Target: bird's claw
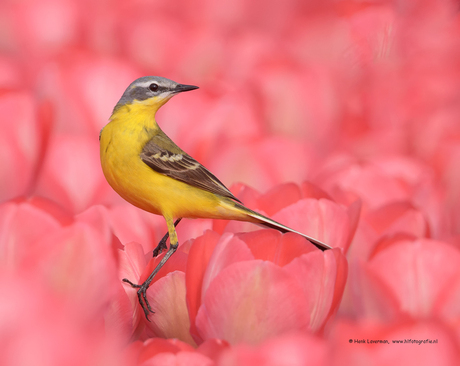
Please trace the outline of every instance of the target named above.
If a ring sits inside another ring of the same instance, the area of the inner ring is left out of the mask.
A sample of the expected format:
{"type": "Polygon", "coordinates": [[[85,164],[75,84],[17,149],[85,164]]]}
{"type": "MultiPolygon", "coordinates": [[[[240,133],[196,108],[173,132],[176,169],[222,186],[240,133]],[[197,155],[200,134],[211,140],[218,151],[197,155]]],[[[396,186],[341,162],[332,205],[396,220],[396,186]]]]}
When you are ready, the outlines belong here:
{"type": "Polygon", "coordinates": [[[136,288],[140,288],[141,286],[142,285],[135,284],[129,280],[125,278],[122,281],[129,284],[131,287],[136,288]]]}
{"type": "Polygon", "coordinates": [[[138,289],[137,294],[139,303],[141,306],[144,312],[145,316],[148,321],[150,321],[149,317],[150,313],[154,313],[147,299],[146,292],[148,288],[148,287],[145,282],[141,285],[137,284],[135,284],[127,279],[125,277],[122,281],[129,284],[131,287],[136,288],[138,289]]]}

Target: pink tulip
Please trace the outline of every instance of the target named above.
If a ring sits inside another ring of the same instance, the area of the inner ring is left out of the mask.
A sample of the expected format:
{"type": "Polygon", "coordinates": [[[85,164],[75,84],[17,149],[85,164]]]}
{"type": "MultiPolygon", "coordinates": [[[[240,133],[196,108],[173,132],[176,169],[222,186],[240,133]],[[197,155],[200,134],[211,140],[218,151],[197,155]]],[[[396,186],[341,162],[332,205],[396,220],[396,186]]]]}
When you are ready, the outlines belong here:
{"type": "Polygon", "coordinates": [[[166,365],[177,366],[194,365],[199,366],[203,365],[208,366],[214,365],[214,362],[208,357],[200,352],[198,352],[192,347],[186,343],[176,340],[171,339],[167,340],[159,338],[152,338],[142,343],[140,341],[131,344],[127,354],[131,356],[132,365],[147,366],[166,365]]]}
{"type": "Polygon", "coordinates": [[[41,6],[31,1],[27,1],[23,3],[6,3],[2,7],[2,11],[11,19],[15,20],[9,24],[8,32],[14,36],[18,46],[22,46],[22,52],[27,51],[33,53],[41,53],[41,56],[48,52],[52,52],[69,45],[76,40],[78,27],[78,5],[70,0],[63,1],[47,0],[41,6]]]}
{"type": "Polygon", "coordinates": [[[360,315],[382,320],[397,319],[404,315],[409,315],[415,318],[424,318],[438,315],[439,309],[443,309],[444,317],[448,323],[455,324],[458,320],[458,312],[450,305],[457,299],[456,280],[459,276],[460,260],[460,251],[452,245],[445,243],[427,239],[409,240],[400,239],[376,247],[368,261],[359,263],[352,269],[353,276],[350,285],[353,290],[355,309],[360,315]]]}
{"type": "Polygon", "coordinates": [[[429,229],[426,220],[421,212],[417,210],[408,202],[396,202],[381,207],[367,214],[365,220],[375,231],[380,236],[391,235],[403,232],[419,237],[424,237],[429,235],[429,229]]]}
{"type": "Polygon", "coordinates": [[[40,103],[27,91],[0,91],[0,125],[2,132],[0,139],[1,148],[0,153],[0,202],[23,195],[30,194],[33,190],[37,175],[42,164],[43,157],[47,146],[51,125],[51,106],[45,102],[40,103]]]}
{"type": "Polygon", "coordinates": [[[42,365],[73,364],[93,364],[102,360],[115,364],[123,364],[124,355],[114,356],[115,349],[119,349],[126,337],[119,317],[113,316],[109,310],[117,292],[117,281],[111,236],[104,236],[109,231],[104,229],[103,220],[97,218],[97,212],[88,212],[76,219],[51,202],[41,198],[29,198],[3,203],[0,207],[0,223],[1,227],[0,256],[1,285],[4,296],[0,312],[2,338],[9,341],[3,344],[2,360],[5,365],[32,364],[42,365]],[[112,330],[108,336],[105,329],[112,330]]]}
{"type": "Polygon", "coordinates": [[[399,238],[410,238],[408,239],[431,237],[431,231],[425,213],[417,209],[410,203],[405,201],[391,203],[370,211],[361,218],[349,252],[349,259],[360,259],[367,260],[371,255],[376,247],[384,245],[385,242],[396,240],[399,238]]]}
{"type": "Polygon", "coordinates": [[[214,156],[209,166],[223,181],[232,183],[243,182],[259,189],[264,189],[271,188],[279,184],[289,181],[300,182],[306,180],[313,168],[315,161],[315,153],[307,145],[300,143],[281,137],[273,137],[249,142],[244,144],[237,140],[219,147],[219,154],[214,156]],[[295,160],[286,161],[286,156],[296,156],[295,160]],[[278,153],[281,151],[285,152],[282,154],[278,153]]]}
{"type": "Polygon", "coordinates": [[[0,87],[3,89],[8,89],[19,88],[22,82],[21,68],[14,62],[14,59],[5,55],[0,55],[0,87]]]}
{"type": "Polygon", "coordinates": [[[139,71],[132,65],[117,59],[108,57],[102,57],[90,52],[80,49],[73,49],[64,55],[56,58],[54,65],[46,64],[43,68],[40,82],[38,86],[39,92],[43,95],[54,105],[54,120],[55,130],[64,135],[81,135],[89,137],[92,141],[97,142],[97,138],[101,129],[108,121],[114,106],[122,95],[126,87],[133,80],[139,76],[139,71]]]}
{"type": "Polygon", "coordinates": [[[365,214],[368,209],[375,209],[391,202],[406,200],[412,193],[409,187],[405,182],[391,174],[387,174],[381,167],[373,163],[365,164],[354,163],[347,162],[341,162],[341,166],[335,166],[327,172],[321,179],[322,187],[325,187],[327,192],[334,192],[337,186],[342,190],[351,192],[360,197],[363,202],[363,208],[365,214]]]}
{"type": "Polygon", "coordinates": [[[244,344],[232,347],[221,354],[217,364],[220,366],[247,365],[262,365],[266,366],[277,365],[287,365],[298,366],[305,365],[318,366],[327,364],[329,358],[327,345],[325,341],[314,336],[302,333],[294,333],[277,337],[263,342],[257,346],[251,346],[244,344]]]}
{"type": "Polygon", "coordinates": [[[339,303],[346,277],[346,261],[339,249],[322,253],[303,239],[293,234],[282,235],[274,231],[265,230],[246,234],[226,234],[220,238],[216,233],[208,232],[194,242],[190,249],[186,273],[187,301],[191,323],[190,331],[197,343],[210,338],[222,338],[233,344],[241,342],[257,343],[271,337],[291,331],[300,330],[319,330],[330,315],[334,313],[339,303]]]}
{"type": "Polygon", "coordinates": [[[54,138],[49,146],[40,175],[36,184],[35,193],[52,200],[71,212],[77,213],[81,212],[97,202],[101,197],[114,194],[104,179],[100,166],[99,159],[99,150],[97,139],[85,136],[79,137],[67,135],[59,135],[54,138]],[[78,155],[78,159],[70,163],[71,157],[78,155]]]}
{"type": "Polygon", "coordinates": [[[47,200],[38,197],[27,199],[18,199],[14,201],[6,202],[0,205],[0,226],[2,234],[0,242],[0,266],[4,269],[17,270],[29,264],[35,262],[35,255],[42,255],[47,253],[42,250],[46,248],[46,242],[41,239],[45,236],[60,230],[64,226],[72,223],[72,217],[58,206],[47,200]],[[38,245],[39,241],[43,244],[43,249],[38,245]]]}
{"type": "MultiPolygon", "coordinates": [[[[0,289],[3,295],[0,305],[0,337],[5,340],[0,345],[0,351],[2,355],[2,365],[8,366],[25,365],[32,365],[42,366],[67,364],[72,366],[109,364],[114,365],[126,365],[130,359],[123,349],[123,344],[116,333],[107,334],[102,322],[101,313],[93,308],[93,315],[88,317],[88,311],[93,303],[99,311],[100,308],[96,298],[90,293],[88,298],[71,296],[67,293],[60,292],[63,284],[59,284],[60,277],[50,278],[48,283],[44,282],[42,277],[37,277],[37,270],[25,268],[14,274],[4,270],[0,271],[1,276],[0,289]]],[[[78,283],[73,287],[79,287],[80,280],[76,276],[72,278],[78,283]]],[[[104,298],[105,294],[98,292],[104,298]]],[[[92,278],[97,281],[97,277],[92,278]]],[[[68,291],[68,287],[63,290],[68,291]]]]}

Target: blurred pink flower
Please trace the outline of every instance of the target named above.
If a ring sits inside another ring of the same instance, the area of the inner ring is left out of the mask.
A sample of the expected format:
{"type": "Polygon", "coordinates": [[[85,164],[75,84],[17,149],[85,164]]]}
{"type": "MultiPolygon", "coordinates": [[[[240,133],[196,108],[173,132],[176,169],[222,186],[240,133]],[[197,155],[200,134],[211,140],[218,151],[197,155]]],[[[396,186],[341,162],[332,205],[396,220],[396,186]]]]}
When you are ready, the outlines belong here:
{"type": "Polygon", "coordinates": [[[232,347],[222,353],[217,362],[218,366],[236,366],[257,365],[264,366],[287,365],[298,366],[305,365],[318,366],[327,364],[330,358],[328,351],[327,343],[323,340],[314,336],[299,332],[276,337],[265,341],[257,346],[251,346],[243,344],[232,347]]]}
{"type": "MultiPolygon", "coordinates": [[[[77,39],[79,25],[78,12],[78,4],[71,0],[58,1],[56,0],[45,0],[40,5],[32,1],[26,1],[18,3],[6,1],[2,3],[1,8],[2,13],[8,21],[4,21],[4,32],[8,33],[10,37],[10,42],[9,46],[13,48],[19,56],[25,57],[33,53],[35,62],[36,61],[46,57],[50,53],[58,52],[60,48],[68,46],[74,43],[77,39]]],[[[33,66],[32,62],[29,67],[33,66]]]]}
{"type": "Polygon", "coordinates": [[[90,220],[91,216],[98,216],[94,209],[78,217],[71,216],[53,203],[41,198],[33,198],[26,200],[20,200],[3,203],[0,207],[0,224],[2,228],[2,233],[0,243],[0,264],[2,269],[14,272],[20,272],[24,270],[34,272],[36,278],[42,280],[43,285],[72,300],[80,302],[80,312],[89,314],[93,316],[106,308],[116,286],[116,268],[114,260],[114,243],[112,236],[108,234],[108,227],[99,220],[102,225],[94,225],[94,221],[90,220]]]}
{"type": "Polygon", "coordinates": [[[23,81],[21,73],[22,69],[16,64],[15,59],[4,54],[0,53],[0,88],[9,90],[7,89],[20,88],[23,81]]]}
{"type": "Polygon", "coordinates": [[[361,316],[375,318],[383,321],[394,320],[407,315],[416,318],[436,317],[442,314],[446,324],[457,325],[459,313],[451,305],[458,300],[457,292],[452,290],[457,288],[457,279],[460,275],[460,250],[450,244],[427,239],[416,239],[410,240],[404,239],[381,242],[374,250],[367,262],[359,262],[350,268],[352,275],[350,285],[352,289],[355,312],[361,316]]]}
{"type": "Polygon", "coordinates": [[[133,365],[162,365],[210,365],[215,365],[215,361],[219,358],[221,353],[228,348],[228,343],[217,340],[211,340],[204,343],[196,349],[188,344],[176,339],[151,338],[144,342],[137,341],[130,345],[126,353],[130,356],[133,365]]]}
{"type": "Polygon", "coordinates": [[[96,142],[100,131],[108,121],[113,108],[120,98],[126,87],[136,78],[140,76],[139,71],[132,65],[115,58],[99,56],[81,49],[72,49],[64,55],[57,56],[54,64],[45,64],[39,72],[37,90],[40,95],[47,98],[54,106],[54,131],[59,135],[83,135],[96,142]]]}
{"type": "Polygon", "coordinates": [[[0,163],[1,167],[0,174],[0,202],[30,193],[33,189],[46,150],[51,127],[51,116],[50,105],[44,102],[38,103],[34,98],[32,94],[24,90],[18,91],[0,91],[0,127],[2,132],[0,136],[0,163]]]}
{"type": "Polygon", "coordinates": [[[417,210],[408,202],[397,202],[388,204],[370,212],[366,216],[366,221],[375,231],[380,236],[388,236],[403,232],[408,234],[412,234],[417,237],[426,237],[429,233],[429,228],[423,213],[417,210]]]}
{"type": "MultiPolygon", "coordinates": [[[[3,295],[0,304],[0,336],[3,340],[0,345],[0,351],[2,355],[2,365],[8,366],[27,365],[48,366],[69,365],[73,366],[82,365],[127,365],[129,358],[123,349],[123,343],[114,332],[107,333],[102,321],[101,313],[93,310],[93,316],[88,317],[88,311],[94,304],[98,308],[98,304],[93,302],[96,298],[91,294],[86,298],[67,297],[68,293],[60,292],[59,286],[50,286],[44,283],[42,276],[38,277],[35,269],[26,267],[15,273],[0,269],[0,290],[3,295]]],[[[100,288],[97,295],[106,296],[100,288]]],[[[80,282],[76,274],[72,279],[80,282]]],[[[64,275],[60,280],[66,280],[64,275]]],[[[93,279],[97,280],[98,273],[93,279]]],[[[85,289],[91,288],[85,285],[85,289]]]]}
{"type": "Polygon", "coordinates": [[[107,226],[94,223],[104,224],[94,209],[75,218],[50,201],[38,197],[7,202],[0,205],[0,253],[1,291],[5,295],[1,305],[0,318],[3,343],[2,360],[4,365],[33,364],[39,365],[80,364],[96,364],[102,362],[124,365],[122,352],[116,352],[127,338],[118,318],[110,314],[110,307],[120,285],[116,276],[116,267],[112,237],[108,233],[107,226]]]}
{"type": "Polygon", "coordinates": [[[83,211],[108,195],[113,195],[113,193],[103,176],[98,159],[99,153],[99,149],[97,139],[85,136],[58,135],[50,142],[41,172],[36,183],[35,194],[48,198],[59,204],[71,212],[78,213],[83,211]]]}
{"type": "Polygon", "coordinates": [[[43,249],[38,245],[39,241],[45,245],[46,242],[41,240],[44,236],[55,232],[59,230],[64,226],[70,225],[73,221],[72,217],[58,206],[47,200],[39,197],[33,197],[29,199],[19,198],[17,200],[5,202],[0,205],[0,226],[2,234],[0,238],[0,265],[3,269],[16,270],[23,267],[30,263],[34,264],[34,256],[43,249]]]}
{"type": "Polygon", "coordinates": [[[431,169],[417,160],[403,157],[390,157],[375,159],[370,162],[359,162],[348,157],[330,159],[315,181],[322,187],[337,201],[345,204],[359,198],[362,203],[362,210],[360,220],[350,250],[351,257],[365,258],[380,239],[393,235],[403,233],[417,237],[436,237],[444,239],[441,223],[447,218],[442,209],[442,195],[436,184],[436,179],[431,169]]]}
{"type": "Polygon", "coordinates": [[[386,165],[394,164],[391,159],[387,159],[389,164],[373,161],[369,163],[360,163],[353,159],[330,160],[328,164],[319,175],[315,182],[317,184],[334,197],[337,191],[351,192],[362,200],[363,206],[363,214],[366,214],[368,210],[379,208],[386,204],[401,201],[409,200],[413,197],[419,183],[419,179],[425,179],[421,174],[415,180],[407,173],[413,171],[413,166],[409,160],[400,158],[400,162],[405,164],[405,168],[396,170],[386,170],[386,165]]]}
{"type": "Polygon", "coordinates": [[[258,189],[267,189],[288,181],[301,182],[308,178],[312,175],[316,154],[307,144],[290,140],[286,138],[277,136],[279,137],[267,137],[244,143],[238,140],[220,146],[208,165],[208,167],[225,182],[234,183],[243,182],[258,189]]]}
{"type": "Polygon", "coordinates": [[[144,249],[145,253],[153,250],[157,245],[160,240],[167,231],[166,225],[163,217],[141,210],[129,204],[121,199],[121,197],[115,196],[106,201],[111,202],[97,207],[106,210],[106,214],[109,222],[112,233],[119,239],[121,243],[126,243],[135,242],[140,244],[144,249]]]}

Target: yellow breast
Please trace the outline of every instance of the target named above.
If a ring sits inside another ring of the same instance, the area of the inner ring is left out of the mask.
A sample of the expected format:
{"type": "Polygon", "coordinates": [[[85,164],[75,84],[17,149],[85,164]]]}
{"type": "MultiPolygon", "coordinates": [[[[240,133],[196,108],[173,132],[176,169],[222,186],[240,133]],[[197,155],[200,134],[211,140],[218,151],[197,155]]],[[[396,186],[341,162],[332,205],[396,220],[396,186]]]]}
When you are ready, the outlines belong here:
{"type": "Polygon", "coordinates": [[[173,217],[202,217],[217,218],[221,217],[219,200],[214,194],[181,182],[155,171],[143,162],[140,157],[143,147],[152,137],[161,132],[151,111],[141,106],[131,105],[119,108],[112,116],[110,121],[101,132],[100,141],[100,153],[102,169],[108,182],[117,193],[130,203],[142,209],[156,214],[169,215],[173,217]]]}

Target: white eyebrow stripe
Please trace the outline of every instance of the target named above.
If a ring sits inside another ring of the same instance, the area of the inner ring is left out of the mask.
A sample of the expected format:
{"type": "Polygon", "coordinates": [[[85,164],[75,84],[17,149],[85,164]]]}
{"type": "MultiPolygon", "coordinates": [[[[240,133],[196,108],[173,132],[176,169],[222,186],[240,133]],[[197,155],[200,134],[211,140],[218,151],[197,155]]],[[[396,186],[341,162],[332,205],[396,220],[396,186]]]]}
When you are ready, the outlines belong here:
{"type": "Polygon", "coordinates": [[[175,86],[174,85],[162,84],[161,81],[150,80],[148,81],[138,82],[131,87],[132,88],[138,87],[147,88],[153,83],[156,84],[161,87],[171,88],[175,86]]]}
{"type": "Polygon", "coordinates": [[[139,82],[132,86],[137,87],[147,87],[151,85],[153,83],[157,84],[159,83],[152,80],[149,81],[139,82]]]}

